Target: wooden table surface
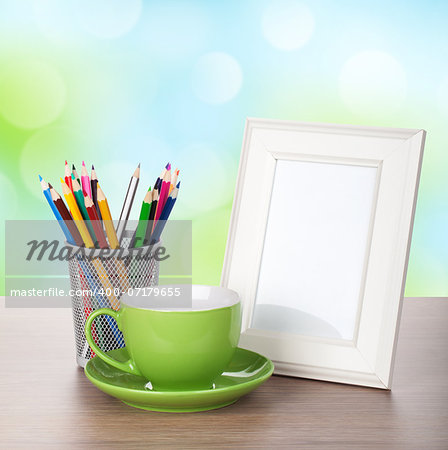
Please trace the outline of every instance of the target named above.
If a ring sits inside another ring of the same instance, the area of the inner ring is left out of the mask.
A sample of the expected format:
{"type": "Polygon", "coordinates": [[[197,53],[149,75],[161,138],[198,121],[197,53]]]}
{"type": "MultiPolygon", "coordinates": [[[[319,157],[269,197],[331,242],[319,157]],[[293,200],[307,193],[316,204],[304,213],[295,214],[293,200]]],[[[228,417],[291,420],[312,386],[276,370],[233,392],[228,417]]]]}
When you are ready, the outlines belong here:
{"type": "Polygon", "coordinates": [[[210,412],[180,414],[158,413],[134,409],[101,392],[89,382],[75,363],[74,344],[71,311],[67,309],[5,309],[2,300],[0,310],[0,448],[146,448],[150,447],[187,448],[256,448],[325,448],[448,449],[448,299],[405,299],[392,392],[387,391],[278,376],[274,376],[258,389],[231,406],[210,412]]]}

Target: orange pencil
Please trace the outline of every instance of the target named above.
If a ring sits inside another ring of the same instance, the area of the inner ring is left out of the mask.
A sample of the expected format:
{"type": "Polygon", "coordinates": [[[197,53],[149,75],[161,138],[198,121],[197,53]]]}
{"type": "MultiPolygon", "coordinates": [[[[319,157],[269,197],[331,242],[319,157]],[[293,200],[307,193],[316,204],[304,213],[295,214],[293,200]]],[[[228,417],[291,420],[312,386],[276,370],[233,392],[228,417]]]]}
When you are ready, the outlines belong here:
{"type": "Polygon", "coordinates": [[[177,183],[178,176],[180,171],[179,169],[176,169],[173,174],[171,181],[169,192],[170,195],[172,191],[173,190],[177,183]]]}

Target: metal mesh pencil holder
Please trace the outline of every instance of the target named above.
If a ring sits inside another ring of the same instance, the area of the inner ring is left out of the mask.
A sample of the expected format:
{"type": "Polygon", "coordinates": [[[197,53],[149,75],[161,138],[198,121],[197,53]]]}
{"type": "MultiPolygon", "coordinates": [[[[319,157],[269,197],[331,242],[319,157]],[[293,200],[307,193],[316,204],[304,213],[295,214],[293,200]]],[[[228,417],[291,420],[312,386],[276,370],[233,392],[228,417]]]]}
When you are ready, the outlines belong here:
{"type": "MultiPolygon", "coordinates": [[[[89,346],[85,338],[84,328],[87,319],[92,311],[106,307],[118,310],[120,305],[120,298],[130,288],[139,288],[157,285],[159,280],[159,261],[149,254],[142,257],[140,252],[128,248],[134,232],[126,231],[120,247],[123,249],[118,256],[101,257],[100,250],[96,250],[92,253],[78,254],[69,260],[69,267],[76,352],[77,363],[82,367],[95,355],[89,346]]],[[[92,328],[92,335],[99,346],[105,352],[123,347],[125,345],[123,336],[114,319],[109,316],[99,316],[94,320],[92,328]]]]}

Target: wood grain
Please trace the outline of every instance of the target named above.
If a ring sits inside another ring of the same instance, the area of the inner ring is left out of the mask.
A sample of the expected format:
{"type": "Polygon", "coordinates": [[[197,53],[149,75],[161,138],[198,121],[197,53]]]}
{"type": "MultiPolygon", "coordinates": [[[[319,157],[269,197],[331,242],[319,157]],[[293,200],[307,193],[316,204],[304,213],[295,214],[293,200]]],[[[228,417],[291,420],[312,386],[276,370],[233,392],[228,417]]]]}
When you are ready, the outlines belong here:
{"type": "Polygon", "coordinates": [[[448,299],[405,299],[392,392],[345,385],[275,376],[264,385],[235,404],[219,410],[202,413],[178,414],[154,413],[131,408],[97,390],[86,378],[75,362],[72,318],[70,309],[13,309],[0,307],[0,448],[146,448],[152,446],[159,448],[292,448],[377,449],[448,449],[448,299]]]}

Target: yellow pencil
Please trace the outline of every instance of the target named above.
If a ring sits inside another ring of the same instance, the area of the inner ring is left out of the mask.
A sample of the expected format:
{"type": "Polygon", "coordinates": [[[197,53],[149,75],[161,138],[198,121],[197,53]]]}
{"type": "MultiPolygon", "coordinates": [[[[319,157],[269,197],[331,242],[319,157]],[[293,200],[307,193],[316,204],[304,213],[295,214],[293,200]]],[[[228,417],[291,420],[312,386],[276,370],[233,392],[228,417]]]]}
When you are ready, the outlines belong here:
{"type": "MultiPolygon", "coordinates": [[[[97,200],[109,242],[110,247],[113,249],[119,248],[119,244],[106,197],[99,184],[97,184],[97,200]]],[[[119,275],[121,287],[126,292],[130,287],[127,274],[127,269],[123,261],[117,258],[115,262],[116,269],[119,275]]]]}
{"type": "Polygon", "coordinates": [[[80,211],[77,205],[76,201],[72,192],[61,177],[62,190],[66,200],[75,223],[79,231],[85,245],[89,248],[94,248],[94,244],[92,239],[85,224],[80,211]]]}
{"type": "MultiPolygon", "coordinates": [[[[62,190],[68,204],[74,220],[85,244],[89,248],[94,248],[94,244],[88,231],[76,202],[75,197],[62,178],[61,177],[62,190]]],[[[98,258],[92,260],[99,279],[105,290],[108,298],[112,306],[115,310],[118,310],[120,305],[118,299],[114,293],[114,288],[110,281],[103,264],[98,258]]],[[[130,287],[125,273],[119,277],[123,289],[130,287]]],[[[123,261],[120,261],[119,266],[126,271],[123,261]]]]}
{"type": "Polygon", "coordinates": [[[113,223],[110,211],[107,200],[102,190],[97,183],[97,198],[98,204],[106,231],[107,236],[109,241],[109,244],[112,249],[116,249],[119,248],[119,244],[116,233],[113,223]]]}
{"type": "Polygon", "coordinates": [[[113,309],[118,310],[120,306],[118,298],[114,295],[114,288],[110,281],[106,271],[103,264],[98,258],[93,258],[92,262],[96,270],[98,276],[102,284],[113,309]]]}

